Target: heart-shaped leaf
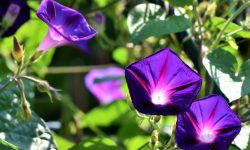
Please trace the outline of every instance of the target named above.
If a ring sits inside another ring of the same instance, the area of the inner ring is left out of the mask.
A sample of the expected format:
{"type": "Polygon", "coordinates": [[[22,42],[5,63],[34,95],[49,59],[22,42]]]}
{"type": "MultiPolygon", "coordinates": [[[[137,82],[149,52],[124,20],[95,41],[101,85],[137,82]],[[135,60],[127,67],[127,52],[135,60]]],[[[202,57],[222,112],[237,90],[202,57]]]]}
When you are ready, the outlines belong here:
{"type": "Polygon", "coordinates": [[[187,19],[182,16],[171,16],[166,18],[166,14],[164,10],[158,5],[157,5],[149,3],[145,4],[140,4],[136,6],[129,12],[128,19],[127,21],[130,34],[131,34],[132,40],[135,44],[151,36],[157,36],[169,34],[183,31],[190,27],[191,25],[191,21],[187,19]]]}
{"type": "Polygon", "coordinates": [[[203,59],[203,63],[209,74],[221,90],[230,101],[231,102],[240,98],[250,93],[250,60],[245,61],[240,67],[237,62],[236,57],[229,52],[225,50],[221,49],[217,49],[215,50],[214,50],[210,53],[203,59]]]}

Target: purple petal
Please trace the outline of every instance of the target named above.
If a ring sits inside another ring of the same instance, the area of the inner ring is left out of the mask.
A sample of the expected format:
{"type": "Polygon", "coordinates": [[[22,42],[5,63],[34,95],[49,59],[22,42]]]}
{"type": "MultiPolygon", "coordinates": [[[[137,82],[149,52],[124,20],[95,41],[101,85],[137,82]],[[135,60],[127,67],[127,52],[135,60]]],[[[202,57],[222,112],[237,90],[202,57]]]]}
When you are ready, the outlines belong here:
{"type": "MultiPolygon", "coordinates": [[[[79,43],[89,39],[95,36],[96,34],[96,30],[91,27],[83,16],[77,11],[62,5],[53,0],[43,0],[37,12],[37,16],[50,26],[49,27],[50,33],[53,29],[53,32],[57,33],[60,38],[56,38],[59,43],[64,43],[64,41],[68,41],[66,43],[70,44],[80,47],[78,48],[82,48],[79,43]]],[[[47,49],[38,49],[43,51],[47,51],[47,49]]],[[[51,43],[46,41],[42,43],[51,43]]],[[[39,48],[43,48],[46,46],[41,46],[39,48]]],[[[56,43],[54,46],[58,46],[56,43]]],[[[45,38],[45,40],[49,40],[47,39],[45,38]]]]}
{"type": "Polygon", "coordinates": [[[94,69],[89,72],[85,77],[85,83],[87,88],[96,96],[100,103],[107,103],[111,102],[115,100],[124,99],[125,97],[121,87],[122,86],[122,82],[121,77],[124,76],[124,70],[120,68],[114,67],[108,67],[110,68],[100,69],[94,69]]]}
{"type": "Polygon", "coordinates": [[[201,79],[197,73],[196,73],[183,62],[172,50],[168,49],[164,49],[152,54],[152,55],[132,64],[126,68],[125,75],[128,85],[133,104],[138,111],[145,114],[167,115],[174,114],[187,110],[191,104],[192,100],[196,97],[200,89],[201,85],[201,79]]]}
{"type": "MultiPolygon", "coordinates": [[[[3,33],[2,37],[5,37],[13,35],[20,26],[24,24],[28,19],[29,21],[30,15],[30,9],[26,2],[26,0],[1,0],[0,3],[0,21],[2,21],[4,19],[11,19],[13,18],[8,18],[9,15],[7,14],[13,15],[11,14],[16,13],[18,14],[14,14],[14,23],[3,33]],[[15,12],[16,11],[10,8],[12,6],[18,6],[20,10],[15,12]],[[3,18],[6,17],[7,15],[7,18],[3,18]],[[16,15],[18,16],[15,16],[16,15]]],[[[0,25],[0,31],[2,27],[0,25]]]]}
{"type": "Polygon", "coordinates": [[[213,149],[226,150],[237,135],[240,131],[241,127],[241,121],[231,109],[227,103],[221,96],[212,95],[193,102],[191,106],[189,111],[179,114],[177,118],[176,131],[176,142],[179,147],[183,149],[197,150],[202,149],[207,150],[213,149]]]}

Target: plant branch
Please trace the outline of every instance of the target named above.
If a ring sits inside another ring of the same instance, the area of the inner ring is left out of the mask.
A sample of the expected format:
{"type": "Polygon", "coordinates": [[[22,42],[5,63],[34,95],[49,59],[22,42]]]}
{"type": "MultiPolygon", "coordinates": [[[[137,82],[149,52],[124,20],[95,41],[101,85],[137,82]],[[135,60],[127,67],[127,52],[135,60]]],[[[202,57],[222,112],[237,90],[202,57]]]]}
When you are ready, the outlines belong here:
{"type": "Polygon", "coordinates": [[[49,67],[47,71],[48,74],[65,74],[80,73],[84,73],[89,71],[93,69],[97,69],[104,68],[108,67],[115,66],[114,64],[108,64],[104,65],[98,65],[82,66],[74,66],[70,67],[66,66],[60,67],[49,67]]]}
{"type": "Polygon", "coordinates": [[[229,18],[228,19],[223,27],[217,36],[214,42],[210,48],[210,51],[217,47],[217,46],[219,43],[223,34],[229,25],[238,15],[242,13],[242,11],[249,7],[250,5],[250,1],[247,2],[240,7],[233,15],[229,18]]]}

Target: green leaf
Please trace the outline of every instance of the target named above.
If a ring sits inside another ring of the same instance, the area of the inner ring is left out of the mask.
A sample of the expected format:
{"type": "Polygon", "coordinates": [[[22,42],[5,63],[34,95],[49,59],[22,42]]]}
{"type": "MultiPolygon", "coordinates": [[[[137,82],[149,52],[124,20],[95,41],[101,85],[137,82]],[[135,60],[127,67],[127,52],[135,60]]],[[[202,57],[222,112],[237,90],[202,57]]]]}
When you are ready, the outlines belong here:
{"type": "Polygon", "coordinates": [[[250,148],[250,127],[246,125],[242,125],[244,126],[242,127],[240,132],[237,136],[232,143],[238,147],[240,149],[249,150],[250,148]]]}
{"type": "Polygon", "coordinates": [[[108,138],[100,137],[96,137],[92,138],[89,138],[84,140],[78,144],[68,150],[84,150],[82,149],[87,150],[119,150],[119,149],[116,144],[115,142],[108,138]]]}
{"type": "Polygon", "coordinates": [[[118,47],[120,48],[116,48],[113,52],[112,55],[113,59],[122,65],[126,65],[128,61],[128,49],[127,49],[123,47],[118,47]]]}
{"type": "Polygon", "coordinates": [[[163,9],[161,9],[159,5],[149,3],[147,4],[140,4],[134,7],[129,13],[127,21],[130,34],[131,34],[132,40],[135,44],[151,36],[159,36],[173,33],[180,32],[185,30],[191,26],[191,21],[187,19],[182,16],[172,16],[165,18],[166,14],[163,9]]]}
{"type": "MultiPolygon", "coordinates": [[[[0,96],[0,123],[1,121],[0,128],[0,139],[12,144],[17,147],[24,150],[29,149],[56,149],[56,145],[49,130],[43,120],[34,112],[32,112],[32,117],[29,122],[27,122],[17,117],[19,110],[20,100],[19,95],[20,97],[19,91],[14,83],[13,83],[7,87],[4,91],[1,91],[0,96]]],[[[27,90],[31,88],[26,88],[26,92],[27,98],[28,98],[33,96],[28,94],[32,91],[27,90]]],[[[1,83],[4,83],[9,79],[5,78],[1,80],[0,79],[1,83]]]]}
{"type": "Polygon", "coordinates": [[[137,150],[144,145],[148,143],[147,142],[150,140],[150,136],[136,135],[138,136],[134,136],[128,139],[124,142],[128,150],[137,150]]]}
{"type": "Polygon", "coordinates": [[[81,122],[81,127],[86,127],[94,125],[95,126],[108,126],[112,124],[114,122],[120,119],[120,117],[127,113],[129,110],[129,108],[125,101],[123,101],[119,100],[121,101],[116,101],[110,104],[106,105],[102,105],[92,110],[84,116],[81,122]]]}
{"type": "Polygon", "coordinates": [[[0,69],[1,67],[0,72],[1,77],[3,75],[7,75],[10,71],[6,65],[4,60],[0,55],[0,69]]]}
{"type": "Polygon", "coordinates": [[[73,146],[74,144],[74,143],[56,134],[52,134],[54,139],[55,139],[56,142],[58,146],[58,149],[63,150],[67,150],[73,146]]]}
{"type": "Polygon", "coordinates": [[[203,59],[203,63],[209,74],[221,90],[230,101],[230,102],[238,99],[250,93],[250,60],[248,60],[241,65],[238,64],[236,57],[229,52],[225,50],[221,49],[217,49],[215,50],[214,50],[210,53],[203,59]]]}
{"type": "Polygon", "coordinates": [[[171,5],[181,7],[188,5],[192,5],[193,4],[193,0],[168,0],[171,5]]]}
{"type": "MultiPolygon", "coordinates": [[[[213,17],[211,18],[212,24],[215,28],[216,27],[221,30],[224,26],[226,24],[226,20],[223,18],[217,17],[213,17]]],[[[242,27],[234,23],[229,23],[228,27],[226,28],[225,33],[228,33],[233,32],[242,28],[242,27]]],[[[243,31],[240,31],[234,34],[233,36],[236,37],[246,38],[250,38],[250,31],[245,30],[241,30],[243,31]]]]}

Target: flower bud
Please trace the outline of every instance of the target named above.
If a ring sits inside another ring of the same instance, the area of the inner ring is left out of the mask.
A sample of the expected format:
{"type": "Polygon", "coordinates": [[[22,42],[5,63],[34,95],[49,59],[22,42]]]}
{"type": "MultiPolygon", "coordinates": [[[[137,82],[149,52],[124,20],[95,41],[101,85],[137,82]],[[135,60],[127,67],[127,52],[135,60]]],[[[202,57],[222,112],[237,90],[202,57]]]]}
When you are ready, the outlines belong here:
{"type": "Polygon", "coordinates": [[[15,36],[13,39],[13,46],[14,44],[13,48],[12,55],[17,62],[19,64],[20,64],[24,55],[24,52],[22,44],[21,46],[20,44],[17,40],[15,36]]]}
{"type": "Polygon", "coordinates": [[[244,20],[242,24],[243,28],[243,29],[248,30],[250,30],[250,12],[248,12],[246,13],[246,17],[245,22],[244,20]]]}
{"type": "Polygon", "coordinates": [[[40,92],[47,93],[51,101],[52,101],[52,98],[55,97],[57,99],[59,99],[59,95],[60,96],[58,92],[61,90],[51,87],[47,81],[41,80],[36,80],[36,81],[37,88],[40,92]]]}
{"type": "Polygon", "coordinates": [[[159,133],[156,129],[154,130],[153,131],[151,135],[150,144],[151,146],[155,146],[157,144],[159,135],[159,133]]]}
{"type": "Polygon", "coordinates": [[[30,59],[31,62],[35,62],[42,56],[43,52],[39,50],[40,51],[36,51],[32,56],[30,59]]]}
{"type": "Polygon", "coordinates": [[[208,6],[206,13],[206,15],[211,17],[215,16],[215,14],[217,6],[216,2],[214,2],[208,6]]]}
{"type": "Polygon", "coordinates": [[[154,122],[157,123],[161,120],[162,116],[158,115],[155,115],[153,119],[154,122]]]}
{"type": "Polygon", "coordinates": [[[50,86],[47,81],[42,81],[42,80],[38,82],[37,87],[40,92],[48,92],[50,90],[50,86]]]}
{"type": "Polygon", "coordinates": [[[22,105],[23,114],[26,121],[29,121],[31,119],[32,113],[30,107],[30,105],[27,100],[24,100],[24,101],[22,105]]]}

